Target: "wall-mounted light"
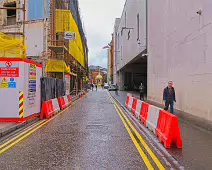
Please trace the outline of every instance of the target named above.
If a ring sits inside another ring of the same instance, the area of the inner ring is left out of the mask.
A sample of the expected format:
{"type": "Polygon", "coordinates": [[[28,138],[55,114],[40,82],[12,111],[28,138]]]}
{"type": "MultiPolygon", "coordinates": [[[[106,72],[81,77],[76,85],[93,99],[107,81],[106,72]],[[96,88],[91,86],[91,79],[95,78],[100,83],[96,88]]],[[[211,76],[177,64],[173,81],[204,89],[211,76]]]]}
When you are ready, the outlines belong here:
{"type": "Polygon", "coordinates": [[[132,28],[122,27],[122,31],[128,29],[126,30],[131,30],[132,29],[133,30],[135,28],[132,28]]]}
{"type": "Polygon", "coordinates": [[[147,57],[148,55],[148,53],[144,54],[142,54],[142,57],[147,57]]]}
{"type": "Polygon", "coordinates": [[[198,10],[197,13],[199,15],[203,14],[202,13],[202,10],[198,10]]]}

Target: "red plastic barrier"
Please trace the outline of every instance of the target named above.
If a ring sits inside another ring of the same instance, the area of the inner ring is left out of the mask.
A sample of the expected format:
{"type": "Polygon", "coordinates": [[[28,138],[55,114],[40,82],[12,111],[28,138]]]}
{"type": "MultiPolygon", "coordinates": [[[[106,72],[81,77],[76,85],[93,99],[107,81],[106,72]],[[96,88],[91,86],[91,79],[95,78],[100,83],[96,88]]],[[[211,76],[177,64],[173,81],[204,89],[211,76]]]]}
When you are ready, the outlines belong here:
{"type": "Polygon", "coordinates": [[[66,104],[64,98],[65,97],[60,97],[59,99],[58,97],[58,102],[61,109],[62,110],[66,108],[66,104]]]}
{"type": "Polygon", "coordinates": [[[129,102],[130,96],[127,96],[126,103],[125,101],[125,106],[128,106],[129,102]]]}
{"type": "Polygon", "coordinates": [[[172,143],[175,143],[177,147],[178,148],[182,148],[182,139],[180,135],[180,129],[178,125],[178,118],[174,115],[164,110],[161,110],[160,113],[156,130],[156,134],[161,142],[163,142],[165,147],[168,148],[170,148],[172,143]]]}
{"type": "Polygon", "coordinates": [[[72,103],[71,96],[69,95],[67,96],[69,104],[71,104],[72,103]]]}
{"type": "Polygon", "coordinates": [[[52,102],[52,100],[51,100],[44,102],[42,105],[42,112],[40,118],[42,119],[43,118],[47,118],[48,119],[54,115],[55,114],[52,102]]]}
{"type": "Polygon", "coordinates": [[[132,110],[132,112],[135,116],[136,114],[136,109],[138,101],[138,99],[136,98],[133,99],[132,110]]]}
{"type": "Polygon", "coordinates": [[[147,102],[142,102],[142,108],[140,114],[140,119],[142,123],[146,125],[146,122],[148,114],[149,104],[145,103],[147,102]]]}

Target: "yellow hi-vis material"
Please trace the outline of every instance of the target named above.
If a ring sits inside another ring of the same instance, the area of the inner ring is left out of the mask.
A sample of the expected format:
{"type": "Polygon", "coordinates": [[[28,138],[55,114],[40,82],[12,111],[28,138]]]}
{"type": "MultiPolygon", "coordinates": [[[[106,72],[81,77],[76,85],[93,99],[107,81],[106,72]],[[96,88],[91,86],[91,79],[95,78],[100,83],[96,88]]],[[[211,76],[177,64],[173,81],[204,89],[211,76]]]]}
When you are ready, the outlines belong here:
{"type": "Polygon", "coordinates": [[[6,58],[20,58],[22,59],[26,57],[26,50],[27,48],[25,44],[23,47],[23,37],[19,36],[9,36],[1,32],[0,33],[0,59],[1,57],[6,58]]]}
{"type": "Polygon", "coordinates": [[[53,73],[61,72],[61,73],[63,72],[69,74],[70,74],[70,66],[67,66],[65,62],[62,60],[48,60],[47,64],[46,65],[45,72],[50,73],[55,72],[53,73]]]}
{"type": "Polygon", "coordinates": [[[58,10],[57,8],[56,13],[56,30],[57,34],[59,32],[65,32],[70,31],[70,10],[58,10]]]}
{"type": "Polygon", "coordinates": [[[56,32],[75,32],[76,34],[76,40],[70,40],[69,43],[69,54],[71,54],[84,68],[85,66],[85,58],[84,49],[81,36],[79,32],[78,26],[77,25],[70,11],[68,10],[58,10],[57,8],[56,13],[56,32]]]}

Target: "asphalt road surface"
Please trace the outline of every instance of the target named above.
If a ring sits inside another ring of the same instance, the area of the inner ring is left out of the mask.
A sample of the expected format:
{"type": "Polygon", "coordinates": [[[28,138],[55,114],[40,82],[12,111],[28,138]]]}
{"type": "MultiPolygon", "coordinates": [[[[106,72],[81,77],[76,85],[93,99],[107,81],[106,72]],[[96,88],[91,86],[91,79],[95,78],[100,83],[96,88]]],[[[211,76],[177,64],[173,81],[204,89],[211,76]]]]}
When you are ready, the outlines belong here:
{"type": "Polygon", "coordinates": [[[29,136],[21,141],[0,155],[0,169],[5,170],[37,170],[41,169],[62,170],[76,169],[89,170],[103,170],[118,169],[122,170],[171,169],[172,167],[142,136],[138,134],[138,131],[129,124],[129,120],[123,114],[113,100],[108,94],[106,90],[99,90],[91,92],[84,98],[71,107],[44,126],[40,128],[29,136]]]}

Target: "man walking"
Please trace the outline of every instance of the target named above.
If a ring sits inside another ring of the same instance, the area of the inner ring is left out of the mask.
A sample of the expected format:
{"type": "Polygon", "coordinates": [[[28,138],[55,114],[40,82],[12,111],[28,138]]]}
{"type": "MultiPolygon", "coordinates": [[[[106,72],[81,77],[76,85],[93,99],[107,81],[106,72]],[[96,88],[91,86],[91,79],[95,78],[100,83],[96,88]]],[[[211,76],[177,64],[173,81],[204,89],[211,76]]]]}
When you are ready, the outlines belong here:
{"type": "Polygon", "coordinates": [[[142,83],[141,83],[139,87],[140,95],[140,100],[144,100],[144,87],[142,83]]]}
{"type": "Polygon", "coordinates": [[[173,115],[174,111],[174,102],[176,102],[175,90],[173,86],[173,82],[171,80],[170,82],[169,80],[168,85],[164,90],[163,95],[163,101],[165,102],[165,106],[164,110],[165,110],[167,111],[169,107],[170,104],[170,113],[172,113],[173,115]]]}
{"type": "Polygon", "coordinates": [[[118,97],[118,85],[116,83],[115,87],[116,85],[115,89],[115,93],[118,97]]]}
{"type": "Polygon", "coordinates": [[[94,87],[93,83],[92,82],[91,86],[92,92],[94,87]]]}

